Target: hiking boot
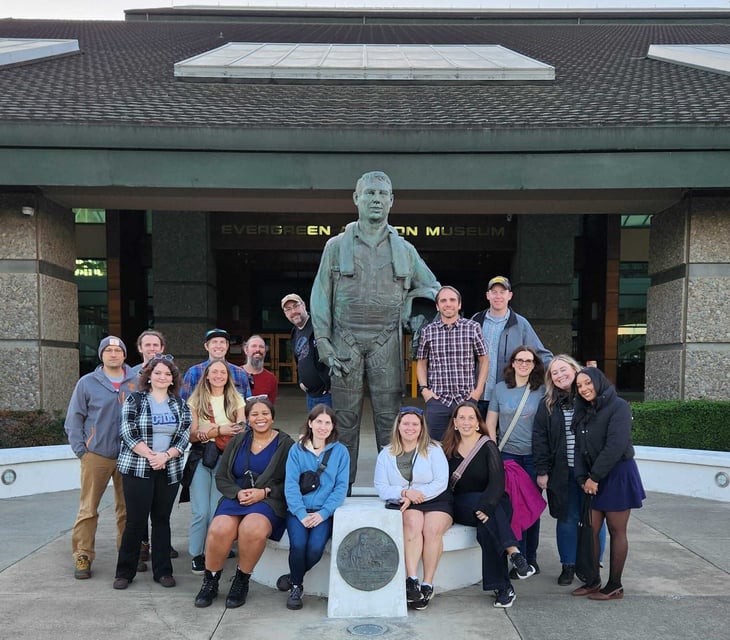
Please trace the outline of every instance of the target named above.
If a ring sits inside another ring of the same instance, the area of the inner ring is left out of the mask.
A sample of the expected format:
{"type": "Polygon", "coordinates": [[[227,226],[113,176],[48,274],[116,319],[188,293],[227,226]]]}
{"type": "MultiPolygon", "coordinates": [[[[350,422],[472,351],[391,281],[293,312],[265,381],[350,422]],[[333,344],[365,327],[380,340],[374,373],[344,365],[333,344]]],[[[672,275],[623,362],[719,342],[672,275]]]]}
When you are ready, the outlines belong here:
{"type": "Polygon", "coordinates": [[[412,607],[416,610],[425,610],[428,606],[429,602],[433,595],[433,587],[429,585],[422,585],[421,587],[422,601],[413,603],[412,607]]]}
{"type": "Polygon", "coordinates": [[[218,595],[219,581],[221,572],[219,572],[214,576],[212,572],[205,570],[203,583],[200,590],[195,599],[195,607],[202,608],[210,606],[212,602],[218,595]]]}
{"type": "Polygon", "coordinates": [[[562,564],[562,572],[558,578],[557,583],[562,586],[566,586],[571,585],[574,579],[575,575],[575,564],[562,564]]]}
{"type": "Polygon", "coordinates": [[[419,603],[423,600],[423,596],[418,579],[410,577],[406,579],[406,598],[408,604],[419,603]]]}
{"type": "Polygon", "coordinates": [[[289,596],[287,600],[286,607],[291,610],[297,610],[302,609],[303,605],[302,599],[303,593],[303,587],[299,585],[292,585],[291,591],[289,596]]]}
{"type": "Polygon", "coordinates": [[[205,572],[205,558],[203,554],[194,556],[192,559],[191,566],[191,570],[194,575],[203,575],[205,572]]]}
{"type": "Polygon", "coordinates": [[[513,604],[516,599],[516,594],[513,588],[510,586],[506,588],[499,591],[494,604],[494,607],[499,608],[510,608],[513,604]]]}
{"type": "Polygon", "coordinates": [[[139,559],[142,561],[150,561],[150,546],[149,542],[145,542],[141,542],[139,559]]]}
{"type": "Polygon", "coordinates": [[[520,580],[529,578],[537,572],[532,565],[530,565],[522,554],[518,552],[514,552],[510,556],[516,576],[520,580]]]}
{"type": "Polygon", "coordinates": [[[91,576],[91,562],[87,555],[83,554],[78,556],[75,562],[75,568],[74,575],[75,579],[89,579],[91,576]]]}
{"type": "Polygon", "coordinates": [[[226,608],[236,608],[245,604],[249,588],[249,582],[250,574],[244,574],[238,566],[226,600],[226,608]]]}
{"type": "Polygon", "coordinates": [[[290,574],[284,574],[277,579],[276,586],[279,591],[285,592],[290,591],[292,587],[290,579],[290,574]]]}

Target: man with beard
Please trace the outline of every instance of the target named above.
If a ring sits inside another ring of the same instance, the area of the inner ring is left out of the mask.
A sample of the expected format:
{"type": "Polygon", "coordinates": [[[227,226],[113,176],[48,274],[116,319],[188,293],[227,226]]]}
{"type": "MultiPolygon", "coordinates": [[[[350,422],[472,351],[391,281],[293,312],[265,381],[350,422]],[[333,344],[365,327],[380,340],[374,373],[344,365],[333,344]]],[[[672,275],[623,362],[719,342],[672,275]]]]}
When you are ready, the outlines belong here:
{"type": "Polygon", "coordinates": [[[264,365],[267,350],[267,346],[264,340],[258,335],[253,335],[246,342],[244,346],[244,353],[246,357],[246,362],[242,367],[247,374],[252,396],[259,396],[266,395],[272,404],[276,402],[278,387],[278,381],[275,375],[266,369],[264,365]]]}

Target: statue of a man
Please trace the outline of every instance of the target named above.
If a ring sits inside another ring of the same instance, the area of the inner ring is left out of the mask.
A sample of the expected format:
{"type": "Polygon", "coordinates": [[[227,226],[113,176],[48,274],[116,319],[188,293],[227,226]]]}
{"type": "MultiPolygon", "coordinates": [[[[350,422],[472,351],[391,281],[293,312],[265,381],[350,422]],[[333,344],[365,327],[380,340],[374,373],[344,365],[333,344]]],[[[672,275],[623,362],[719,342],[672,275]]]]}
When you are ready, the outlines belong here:
{"type": "Polygon", "coordinates": [[[368,385],[373,409],[376,440],[379,450],[388,444],[404,388],[402,334],[409,321],[413,299],[420,298],[434,299],[440,285],[415,248],[388,225],[388,214],[393,203],[392,182],[384,172],[375,171],[364,174],[358,181],[352,198],[358,210],[358,221],[349,223],[343,232],[326,243],[311,295],[311,314],[320,360],[330,367],[332,396],[340,438],[350,451],[350,485],[355,481],[365,378],[368,385]]]}

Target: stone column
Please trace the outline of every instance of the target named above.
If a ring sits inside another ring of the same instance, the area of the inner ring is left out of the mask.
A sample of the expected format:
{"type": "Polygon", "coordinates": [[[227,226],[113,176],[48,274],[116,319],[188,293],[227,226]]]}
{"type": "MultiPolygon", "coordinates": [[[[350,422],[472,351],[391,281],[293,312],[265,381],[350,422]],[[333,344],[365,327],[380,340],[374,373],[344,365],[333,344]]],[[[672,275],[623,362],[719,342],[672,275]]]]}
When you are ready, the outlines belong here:
{"type": "Polygon", "coordinates": [[[554,353],[572,353],[572,289],[574,266],[574,243],[579,217],[571,215],[519,215],[518,220],[517,250],[513,263],[511,278],[514,294],[511,304],[516,312],[528,319],[545,346],[554,353]]]}
{"type": "Polygon", "coordinates": [[[78,333],[78,295],[74,278],[75,258],[74,213],[34,193],[0,194],[0,287],[3,302],[0,310],[0,408],[12,410],[65,410],[79,374],[78,333]]]}
{"type": "Polygon", "coordinates": [[[152,225],[152,272],[153,276],[152,295],[156,328],[166,336],[167,350],[175,356],[177,363],[183,373],[190,365],[206,359],[207,355],[203,347],[204,333],[217,324],[216,268],[215,259],[210,247],[209,216],[207,212],[153,212],[152,225]]]}
{"type": "Polygon", "coordinates": [[[653,217],[651,225],[649,270],[651,282],[647,298],[647,319],[645,400],[696,399],[730,400],[730,369],[727,364],[730,353],[730,229],[730,198],[695,196],[691,194],[675,206],[653,217]]]}

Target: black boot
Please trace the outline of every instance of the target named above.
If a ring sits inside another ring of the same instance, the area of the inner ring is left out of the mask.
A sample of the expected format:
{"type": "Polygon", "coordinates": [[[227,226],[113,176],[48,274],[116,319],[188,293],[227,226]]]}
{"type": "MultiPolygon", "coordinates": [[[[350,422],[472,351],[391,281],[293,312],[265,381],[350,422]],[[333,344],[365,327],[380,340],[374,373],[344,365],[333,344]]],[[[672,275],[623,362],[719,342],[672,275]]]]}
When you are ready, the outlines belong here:
{"type": "Polygon", "coordinates": [[[249,582],[250,574],[244,573],[237,566],[235,576],[226,600],[226,608],[236,608],[245,604],[249,588],[249,582]]]}
{"type": "Polygon", "coordinates": [[[563,586],[567,586],[572,584],[574,578],[575,572],[575,565],[571,564],[562,564],[562,571],[557,581],[559,585],[563,586]]]}
{"type": "Polygon", "coordinates": [[[215,575],[208,570],[205,570],[203,583],[201,588],[195,599],[195,607],[202,608],[210,606],[213,600],[217,597],[218,593],[219,582],[221,571],[216,572],[215,575]]]}

